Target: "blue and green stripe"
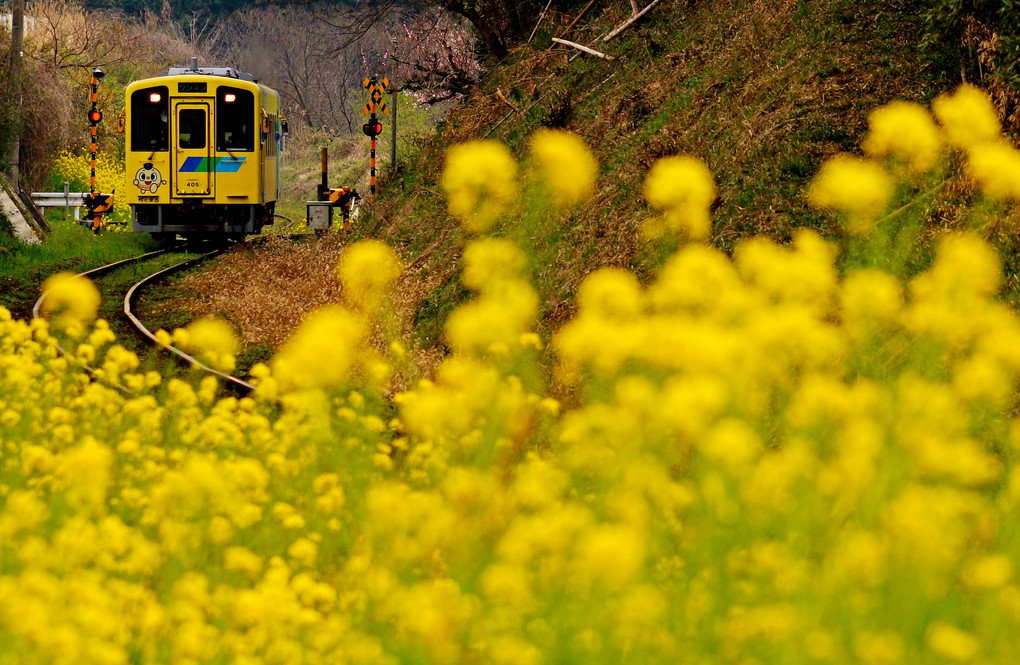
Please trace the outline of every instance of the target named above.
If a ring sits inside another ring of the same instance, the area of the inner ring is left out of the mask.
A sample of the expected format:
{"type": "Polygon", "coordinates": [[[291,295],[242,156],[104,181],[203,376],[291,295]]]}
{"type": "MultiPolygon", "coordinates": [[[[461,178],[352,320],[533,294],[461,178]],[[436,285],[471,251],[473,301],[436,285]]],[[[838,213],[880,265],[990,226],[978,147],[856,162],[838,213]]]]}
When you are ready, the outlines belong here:
{"type": "Polygon", "coordinates": [[[202,172],[229,173],[237,173],[247,158],[244,157],[237,158],[231,157],[188,157],[180,167],[179,172],[183,173],[202,172]]]}

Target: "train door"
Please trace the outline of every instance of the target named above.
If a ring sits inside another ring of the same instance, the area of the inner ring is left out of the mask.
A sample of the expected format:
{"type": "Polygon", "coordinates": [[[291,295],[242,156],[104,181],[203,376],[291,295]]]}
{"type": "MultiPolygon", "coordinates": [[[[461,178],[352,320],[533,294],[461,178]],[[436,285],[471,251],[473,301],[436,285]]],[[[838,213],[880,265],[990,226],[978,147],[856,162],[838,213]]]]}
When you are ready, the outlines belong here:
{"type": "Polygon", "coordinates": [[[211,196],[213,192],[213,180],[214,164],[211,136],[211,105],[207,102],[192,99],[185,101],[177,101],[174,106],[175,129],[173,170],[175,174],[174,183],[175,196],[211,196]]]}

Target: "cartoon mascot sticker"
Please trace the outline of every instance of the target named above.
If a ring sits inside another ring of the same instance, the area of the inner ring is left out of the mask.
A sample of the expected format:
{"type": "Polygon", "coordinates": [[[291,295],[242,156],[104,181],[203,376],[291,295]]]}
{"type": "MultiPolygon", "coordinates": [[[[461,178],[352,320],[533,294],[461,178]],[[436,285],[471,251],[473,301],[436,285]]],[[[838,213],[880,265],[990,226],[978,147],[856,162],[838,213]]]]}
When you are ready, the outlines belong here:
{"type": "Polygon", "coordinates": [[[155,168],[152,163],[145,163],[142,168],[137,171],[133,184],[139,188],[141,193],[156,193],[159,186],[166,184],[166,181],[161,179],[161,175],[158,169],[155,168]]]}

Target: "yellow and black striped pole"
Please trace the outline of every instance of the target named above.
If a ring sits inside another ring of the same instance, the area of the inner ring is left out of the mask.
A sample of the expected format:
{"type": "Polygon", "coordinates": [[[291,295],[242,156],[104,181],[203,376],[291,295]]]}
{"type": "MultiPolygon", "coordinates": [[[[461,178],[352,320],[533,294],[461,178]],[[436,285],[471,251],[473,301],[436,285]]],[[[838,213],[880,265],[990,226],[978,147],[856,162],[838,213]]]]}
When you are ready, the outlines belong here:
{"type": "MultiPolygon", "coordinates": [[[[88,115],[90,126],[91,143],[90,148],[90,201],[95,200],[96,182],[97,129],[99,123],[102,119],[102,113],[98,108],[98,84],[105,76],[101,69],[92,69],[91,82],[91,105],[88,115]]],[[[101,218],[101,214],[92,212],[93,233],[98,233],[101,218]]]]}
{"type": "Polygon", "coordinates": [[[377,78],[373,77],[364,79],[365,88],[370,92],[370,100],[364,108],[364,113],[369,116],[369,120],[363,127],[363,132],[371,138],[370,153],[370,170],[371,202],[375,202],[376,192],[376,137],[382,132],[382,124],[378,121],[376,113],[380,111],[385,115],[388,111],[385,102],[382,102],[382,95],[387,89],[389,82],[385,77],[381,83],[377,83],[377,78]]]}
{"type": "Polygon", "coordinates": [[[91,79],[91,106],[89,114],[91,139],[90,154],[91,163],[90,168],[90,193],[95,193],[95,187],[97,144],[97,130],[98,122],[101,117],[101,112],[98,111],[98,80],[93,72],[91,79]]]}
{"type": "MultiPolygon", "coordinates": [[[[370,201],[374,203],[376,196],[376,136],[373,132],[370,143],[370,190],[371,194],[370,201]]],[[[370,123],[374,126],[378,126],[378,122],[374,113],[370,117],[370,123]]]]}

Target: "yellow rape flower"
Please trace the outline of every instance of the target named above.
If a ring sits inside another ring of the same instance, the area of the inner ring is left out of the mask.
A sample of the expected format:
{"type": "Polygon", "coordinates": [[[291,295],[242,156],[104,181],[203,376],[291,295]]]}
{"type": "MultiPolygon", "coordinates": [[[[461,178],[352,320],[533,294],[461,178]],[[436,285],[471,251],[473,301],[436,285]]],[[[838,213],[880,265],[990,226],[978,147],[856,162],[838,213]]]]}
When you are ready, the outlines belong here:
{"type": "Polygon", "coordinates": [[[463,352],[479,352],[483,354],[506,350],[520,343],[521,335],[528,331],[537,313],[538,299],[532,288],[527,283],[514,281],[505,283],[496,294],[486,294],[461,306],[450,315],[445,326],[446,335],[452,347],[463,352]]]}
{"type": "Polygon", "coordinates": [[[903,296],[901,284],[894,276],[879,270],[859,269],[847,276],[842,285],[840,301],[844,325],[854,333],[872,332],[876,324],[887,324],[893,322],[903,307],[903,296]]]}
{"type": "Polygon", "coordinates": [[[994,249],[975,233],[965,232],[947,236],[941,240],[936,251],[936,258],[931,268],[911,281],[910,290],[915,299],[946,299],[957,302],[972,301],[976,298],[988,296],[997,290],[1002,280],[999,258],[994,249]]]}
{"type": "Polygon", "coordinates": [[[347,302],[364,310],[370,311],[376,309],[387,288],[398,278],[402,270],[400,262],[393,250],[386,244],[374,239],[367,239],[356,242],[343,251],[338,267],[338,276],[344,288],[343,296],[347,302]]]}
{"type": "Polygon", "coordinates": [[[154,333],[157,343],[162,347],[166,347],[172,344],[173,340],[172,334],[161,328],[154,333]]]}
{"type": "Polygon", "coordinates": [[[986,93],[970,84],[962,84],[952,95],[944,94],[937,96],[932,105],[934,114],[941,124],[948,141],[957,147],[970,148],[981,143],[998,140],[1000,133],[1000,125],[998,115],[986,93]]]}
{"type": "Polygon", "coordinates": [[[854,650],[861,663],[868,665],[892,665],[901,661],[903,650],[903,639],[898,633],[891,631],[883,631],[878,633],[866,632],[860,633],[857,637],[854,644],[854,650]]]}
{"type": "Polygon", "coordinates": [[[530,155],[536,166],[536,176],[549,189],[552,203],[556,206],[567,206],[587,200],[593,194],[598,167],[595,158],[583,140],[576,135],[565,131],[548,129],[540,129],[533,134],[530,141],[530,155]]]}
{"type": "Polygon", "coordinates": [[[588,583],[597,580],[613,590],[622,590],[637,577],[644,562],[645,550],[645,539],[641,533],[629,526],[605,524],[585,531],[578,545],[578,557],[576,563],[576,570],[581,580],[588,583]]]}
{"type": "Polygon", "coordinates": [[[315,566],[318,554],[318,549],[316,544],[307,538],[299,538],[288,547],[287,553],[292,559],[307,568],[311,568],[315,566]]]}
{"type": "Polygon", "coordinates": [[[956,662],[970,662],[980,650],[980,642],[971,634],[957,627],[942,621],[937,621],[929,625],[925,634],[925,640],[928,647],[933,653],[945,659],[956,662]]]}
{"type": "Polygon", "coordinates": [[[892,181],[882,168],[875,163],[844,155],[838,155],[823,164],[819,172],[810,184],[807,193],[808,200],[815,207],[833,209],[848,214],[848,230],[855,235],[866,235],[872,231],[878,217],[884,210],[893,192],[892,181]]]}
{"type": "Polygon", "coordinates": [[[639,315],[643,306],[643,293],[636,277],[631,272],[618,268],[607,267],[598,269],[585,278],[578,291],[578,308],[584,314],[592,314],[625,320],[629,320],[639,315]]]}
{"type": "Polygon", "coordinates": [[[469,243],[464,251],[463,260],[463,282],[471,288],[481,291],[497,283],[518,278],[526,260],[524,253],[511,241],[501,238],[479,238],[469,243]]]}
{"type": "Polygon", "coordinates": [[[914,173],[926,173],[931,169],[938,154],[941,142],[938,130],[928,112],[920,105],[912,102],[896,101],[879,108],[869,115],[869,132],[862,146],[865,152],[874,157],[885,155],[890,155],[904,160],[914,173]]]}
{"type": "Polygon", "coordinates": [[[1014,572],[1012,563],[1006,554],[997,553],[983,556],[969,562],[964,568],[961,575],[962,580],[968,588],[988,590],[1001,588],[1011,581],[1014,572]]]}
{"type": "Polygon", "coordinates": [[[728,418],[717,424],[700,442],[700,450],[709,459],[717,464],[730,470],[739,470],[745,467],[761,452],[762,448],[759,437],[747,423],[738,419],[728,418]]]}
{"type": "Polygon", "coordinates": [[[709,208],[716,195],[715,186],[710,171],[702,161],[688,156],[674,156],[660,159],[652,167],[645,179],[642,194],[652,207],[663,212],[662,218],[646,225],[646,232],[653,237],[665,231],[683,233],[695,239],[707,238],[710,230],[709,208]]]}
{"type": "Polygon", "coordinates": [[[506,212],[519,190],[516,181],[517,165],[506,147],[495,141],[471,141],[456,146],[449,151],[440,184],[447,196],[449,212],[460,221],[469,232],[480,233],[485,231],[506,212]]]}
{"type": "Polygon", "coordinates": [[[72,505],[84,507],[97,508],[103,504],[110,483],[114,456],[109,447],[96,441],[90,437],[64,454],[59,471],[66,480],[68,487],[68,497],[72,505]]]}
{"type": "Polygon", "coordinates": [[[273,373],[284,389],[328,388],[337,386],[346,381],[355,362],[355,354],[366,334],[365,324],[362,319],[338,306],[328,306],[312,312],[302,323],[273,360],[273,373]]]}
{"type": "Polygon", "coordinates": [[[1003,141],[997,141],[975,145],[968,151],[967,170],[969,174],[977,183],[987,197],[998,199],[1020,200],[1020,151],[1003,141]]]}
{"type": "Polygon", "coordinates": [[[227,547],[223,555],[224,566],[227,570],[243,572],[251,578],[255,578],[262,570],[263,562],[259,556],[247,548],[238,546],[227,547]]]}
{"type": "Polygon", "coordinates": [[[47,313],[54,312],[62,312],[81,322],[90,321],[96,318],[100,302],[100,295],[98,289],[89,279],[71,273],[61,272],[47,278],[43,284],[42,290],[47,295],[43,301],[42,310],[47,313]]]}
{"type": "Polygon", "coordinates": [[[227,371],[232,370],[235,362],[234,357],[237,351],[237,341],[232,326],[223,320],[211,317],[203,317],[193,322],[187,326],[187,338],[186,349],[197,354],[200,358],[216,369],[227,371]]]}

